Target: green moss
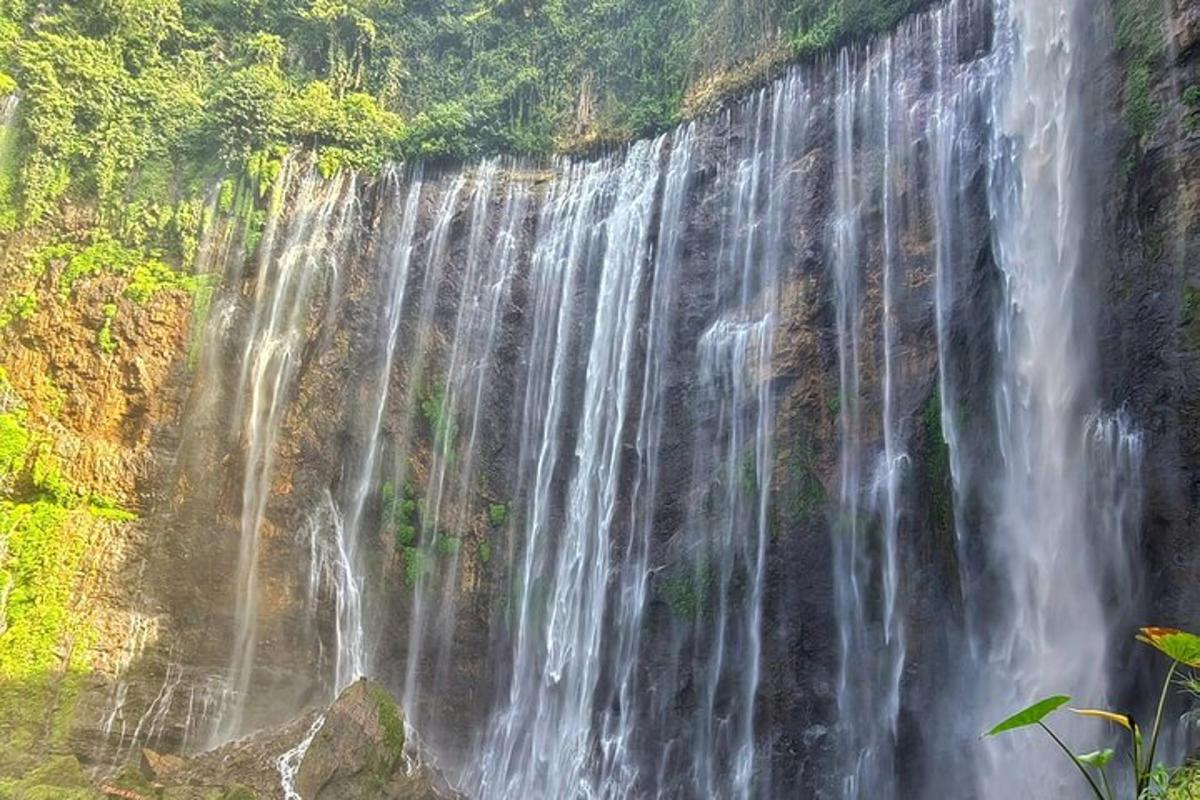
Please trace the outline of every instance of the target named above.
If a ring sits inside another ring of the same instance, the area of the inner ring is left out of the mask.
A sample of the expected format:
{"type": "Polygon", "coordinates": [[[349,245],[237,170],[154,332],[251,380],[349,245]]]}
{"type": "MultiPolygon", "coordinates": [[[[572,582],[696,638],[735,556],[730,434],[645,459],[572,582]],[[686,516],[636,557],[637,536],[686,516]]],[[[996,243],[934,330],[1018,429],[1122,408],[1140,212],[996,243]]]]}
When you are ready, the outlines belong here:
{"type": "Polygon", "coordinates": [[[34,291],[30,290],[18,294],[9,298],[0,309],[0,330],[15,321],[26,321],[32,318],[38,308],[38,300],[37,295],[34,291]]]}
{"type": "MultiPolygon", "coordinates": [[[[33,450],[31,480],[37,498],[49,500],[65,508],[72,508],[78,505],[82,492],[71,484],[63,474],[61,462],[53,450],[52,443],[43,439],[36,442],[33,450]]],[[[30,460],[27,455],[27,465],[30,460]]]]}
{"type": "Polygon", "coordinates": [[[87,507],[88,512],[98,519],[114,522],[132,522],[138,519],[138,515],[121,507],[111,498],[100,495],[92,495],[88,498],[87,507]]]}
{"type": "Polygon", "coordinates": [[[28,449],[31,442],[31,436],[25,425],[24,412],[17,410],[0,414],[0,486],[3,486],[5,480],[16,473],[23,467],[28,449]]]}
{"type": "Polygon", "coordinates": [[[1200,85],[1191,85],[1182,93],[1182,100],[1188,110],[1184,118],[1184,127],[1186,135],[1193,138],[1200,135],[1200,85]]]}
{"type": "Polygon", "coordinates": [[[46,762],[29,772],[18,784],[18,794],[25,792],[24,797],[30,797],[29,792],[34,789],[89,790],[89,781],[79,762],[73,755],[51,756],[46,762]]]}
{"type": "Polygon", "coordinates": [[[435,539],[434,548],[439,555],[447,557],[451,557],[457,555],[461,547],[461,541],[458,537],[440,533],[435,539]]]}
{"type": "Polygon", "coordinates": [[[412,484],[405,484],[403,495],[398,497],[393,483],[387,481],[381,489],[381,518],[385,532],[390,532],[397,548],[411,547],[416,541],[418,528],[418,504],[412,484]]]}
{"type": "Polygon", "coordinates": [[[1181,320],[1185,342],[1190,349],[1200,350],[1200,288],[1193,286],[1185,286],[1183,292],[1182,316],[1181,320]]]}
{"type": "Polygon", "coordinates": [[[1163,31],[1164,21],[1162,3],[1158,0],[1115,0],[1114,9],[1117,42],[1127,65],[1123,96],[1126,120],[1135,143],[1139,147],[1154,129],[1163,109],[1153,100],[1151,91],[1161,67],[1165,37],[1163,31]]]}
{"type": "Polygon", "coordinates": [[[162,261],[151,259],[136,265],[129,273],[129,281],[124,291],[124,296],[140,304],[146,303],[163,290],[176,289],[191,293],[195,293],[198,282],[194,277],[177,273],[162,261]]]}
{"type": "Polygon", "coordinates": [[[936,390],[926,405],[924,414],[926,450],[925,463],[927,474],[926,487],[930,503],[932,523],[940,531],[952,533],[954,529],[953,510],[953,490],[950,466],[949,448],[945,440],[942,424],[940,395],[936,390]]]}
{"type": "Polygon", "coordinates": [[[372,692],[380,725],[383,735],[383,742],[390,759],[389,768],[393,767],[402,760],[405,743],[405,737],[404,726],[400,712],[395,701],[388,692],[379,687],[373,687],[372,692]]]}
{"type": "Polygon", "coordinates": [[[502,527],[508,522],[510,511],[508,504],[498,504],[494,503],[489,505],[488,512],[488,516],[489,524],[494,528],[498,528],[502,527]]]}
{"type": "Polygon", "coordinates": [[[50,745],[61,748],[70,734],[77,702],[87,680],[90,652],[96,636],[77,602],[76,592],[88,568],[85,560],[93,518],[127,520],[131,516],[110,502],[96,498],[88,505],[79,505],[82,492],[63,477],[58,461],[45,442],[39,442],[29,434],[24,459],[29,471],[28,498],[0,499],[0,648],[0,740],[24,749],[50,745]]]}
{"type": "Polygon", "coordinates": [[[433,565],[433,560],[429,553],[419,547],[405,546],[401,550],[404,562],[405,583],[409,587],[415,586],[418,582],[432,573],[433,565]]]}
{"type": "Polygon", "coordinates": [[[73,512],[54,502],[40,500],[30,503],[0,502],[0,529],[9,532],[1,580],[12,586],[4,610],[7,626],[0,638],[0,677],[25,679],[50,672],[59,665],[56,650],[63,637],[71,632],[72,621],[69,604],[76,574],[81,565],[86,539],[78,525],[67,525],[73,512]]]}
{"type": "Polygon", "coordinates": [[[198,276],[195,280],[192,295],[192,315],[188,357],[189,368],[193,370],[198,362],[213,298],[216,292],[217,280],[215,275],[198,276]]]}
{"type": "Polygon", "coordinates": [[[70,732],[75,704],[86,680],[90,651],[95,635],[76,603],[76,592],[87,567],[85,561],[93,516],[107,519],[128,518],[114,503],[96,497],[81,508],[82,489],[70,485],[50,444],[25,428],[20,402],[0,372],[0,393],[11,410],[0,415],[0,445],[8,470],[25,472],[21,497],[14,496],[13,482],[0,483],[0,522],[0,741],[28,749],[38,742],[63,743],[70,732]]]}
{"type": "Polygon", "coordinates": [[[816,456],[813,447],[813,438],[809,435],[803,435],[796,441],[791,462],[792,483],[787,501],[788,522],[793,525],[802,525],[817,519],[825,509],[828,501],[824,486],[817,473],[816,456]]]}
{"type": "Polygon", "coordinates": [[[118,343],[112,332],[112,326],[118,309],[116,304],[109,303],[102,306],[103,321],[97,335],[97,343],[102,353],[110,356],[118,350],[118,343]]]}
{"type": "Polygon", "coordinates": [[[1151,80],[1151,67],[1145,62],[1134,64],[1129,70],[1126,81],[1125,93],[1126,118],[1133,135],[1140,141],[1152,132],[1161,112],[1160,107],[1152,101],[1150,94],[1151,80]]]}
{"type": "MultiPolygon", "coordinates": [[[[133,792],[146,797],[152,797],[158,793],[152,781],[148,780],[133,764],[126,764],[118,770],[118,772],[105,780],[106,785],[119,789],[133,792]]],[[[195,800],[196,795],[189,793],[188,800],[195,800]]]]}
{"type": "Polygon", "coordinates": [[[658,586],[659,597],[666,603],[673,617],[682,620],[695,620],[705,617],[711,612],[712,598],[716,580],[715,570],[705,559],[696,564],[682,564],[671,570],[658,586]]]}
{"type": "Polygon", "coordinates": [[[65,258],[66,263],[59,282],[59,294],[65,301],[79,281],[102,274],[119,275],[127,278],[123,296],[140,304],[148,302],[160,292],[168,290],[194,292],[201,279],[173,270],[155,253],[127,246],[115,240],[102,236],[95,242],[82,248],[67,244],[41,250],[41,258],[65,258]]]}
{"type": "Polygon", "coordinates": [[[739,471],[741,488],[743,493],[749,496],[757,495],[759,486],[757,463],[757,453],[752,448],[743,454],[739,471]]]}
{"type": "Polygon", "coordinates": [[[479,561],[481,564],[485,565],[489,564],[492,558],[492,546],[491,542],[485,539],[479,543],[477,552],[479,561]]]}
{"type": "Polygon", "coordinates": [[[422,402],[421,406],[422,412],[429,427],[432,444],[436,451],[443,454],[448,454],[457,437],[457,425],[443,391],[439,391],[426,397],[422,402]]]}
{"type": "MultiPolygon", "coordinates": [[[[9,233],[17,229],[21,218],[20,195],[20,179],[25,153],[22,149],[18,126],[0,126],[0,232],[9,233]]],[[[0,84],[4,83],[5,76],[0,78],[0,84]]],[[[0,91],[0,95],[6,95],[10,93],[0,91]]]]}

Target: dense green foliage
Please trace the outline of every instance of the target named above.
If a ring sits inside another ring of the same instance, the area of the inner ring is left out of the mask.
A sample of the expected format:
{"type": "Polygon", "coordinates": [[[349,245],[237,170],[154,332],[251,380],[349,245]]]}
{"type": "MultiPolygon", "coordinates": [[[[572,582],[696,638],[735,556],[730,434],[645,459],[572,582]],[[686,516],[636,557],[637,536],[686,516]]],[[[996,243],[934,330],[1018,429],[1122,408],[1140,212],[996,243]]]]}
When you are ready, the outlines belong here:
{"type": "Polygon", "coordinates": [[[327,175],[345,166],[372,170],[386,160],[413,157],[467,157],[490,152],[542,153],[641,134],[679,120],[689,87],[769,52],[795,56],[885,29],[925,0],[446,0],[0,0],[0,96],[19,91],[18,125],[0,136],[0,230],[52,217],[66,199],[94,202],[100,225],[129,246],[156,249],[187,259],[194,253],[203,192],[222,174],[244,176],[268,186],[285,147],[301,145],[313,150],[327,175]]]}
{"type": "Polygon", "coordinates": [[[405,484],[403,494],[398,497],[394,484],[388,481],[383,485],[381,493],[381,517],[385,531],[390,534],[397,548],[409,547],[415,543],[417,537],[418,517],[418,506],[414,490],[411,484],[405,484]]]}

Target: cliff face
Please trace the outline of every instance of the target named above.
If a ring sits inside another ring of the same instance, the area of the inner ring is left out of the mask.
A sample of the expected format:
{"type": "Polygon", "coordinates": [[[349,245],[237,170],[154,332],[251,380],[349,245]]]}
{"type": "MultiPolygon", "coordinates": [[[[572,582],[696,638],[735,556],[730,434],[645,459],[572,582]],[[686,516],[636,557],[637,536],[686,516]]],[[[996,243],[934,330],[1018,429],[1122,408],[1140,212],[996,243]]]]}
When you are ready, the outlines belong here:
{"type": "MultiPolygon", "coordinates": [[[[987,1],[953,0],[909,21],[889,40],[800,69],[707,119],[593,161],[407,168],[371,178],[345,174],[326,182],[297,154],[276,181],[261,245],[246,254],[240,228],[217,224],[208,231],[201,258],[222,280],[205,318],[189,331],[190,294],[177,286],[128,297],[129,278],[89,276],[64,284],[74,256],[47,255],[45,272],[25,274],[38,311],[9,323],[0,350],[9,383],[4,406],[29,432],[13,495],[62,508],[64,615],[40,669],[3,696],[51,698],[5,729],[21,754],[70,751],[101,773],[145,747],[193,753],[323,704],[365,672],[403,697],[408,720],[459,787],[478,796],[560,796],[578,785],[629,796],[831,796],[887,778],[893,796],[932,796],[982,780],[976,737],[991,709],[973,704],[972,648],[986,646],[1009,591],[993,543],[1005,457],[997,404],[1006,285],[994,231],[997,140],[988,120],[1004,38],[987,1]],[[50,485],[44,451],[70,490],[50,485]]],[[[1136,619],[1188,626],[1200,610],[1195,583],[1200,319],[1198,110],[1187,102],[1200,76],[1200,16],[1179,0],[1167,15],[1170,54],[1155,60],[1145,92],[1160,112],[1136,143],[1128,131],[1130,48],[1109,48],[1116,24],[1100,15],[1091,24],[1081,105],[1087,145],[1074,158],[1090,207],[1078,286],[1096,356],[1075,423],[1088,460],[1088,525],[1098,538],[1106,585],[1096,602],[1113,616],[1109,695],[1134,697],[1141,686],[1120,626],[1136,619]]],[[[9,270],[30,262],[33,244],[12,244],[9,270]]]]}
{"type": "MultiPolygon", "coordinates": [[[[1113,403],[1126,402],[1145,426],[1148,453],[1144,525],[1148,560],[1146,595],[1155,616],[1184,623],[1196,614],[1194,584],[1187,576],[1194,575],[1196,508],[1196,346],[1195,328],[1198,176],[1195,102],[1175,101],[1196,84],[1200,54],[1200,16],[1190,3],[1174,3],[1168,18],[1167,67],[1156,73],[1148,95],[1160,112],[1138,158],[1115,163],[1111,148],[1105,156],[1113,166],[1105,194],[1104,241],[1099,289],[1109,311],[1101,322],[1102,383],[1113,403]]],[[[1121,118],[1119,86],[1124,74],[1116,64],[1104,73],[1109,103],[1103,110],[1112,118],[1121,118]]]]}

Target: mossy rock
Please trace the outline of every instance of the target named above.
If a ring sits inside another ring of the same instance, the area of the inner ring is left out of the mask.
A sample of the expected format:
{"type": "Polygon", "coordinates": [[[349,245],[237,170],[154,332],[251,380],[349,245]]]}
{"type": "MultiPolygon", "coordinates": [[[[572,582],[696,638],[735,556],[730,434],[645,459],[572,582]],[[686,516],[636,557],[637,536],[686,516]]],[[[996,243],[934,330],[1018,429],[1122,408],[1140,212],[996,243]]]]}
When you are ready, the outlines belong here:
{"type": "Polygon", "coordinates": [[[55,756],[38,765],[18,780],[8,780],[0,782],[0,800],[97,800],[101,797],[91,786],[86,774],[74,756],[55,756]]]}
{"type": "MultiPolygon", "coordinates": [[[[0,779],[11,779],[10,782],[14,784],[21,778],[29,773],[36,765],[36,759],[24,750],[8,745],[0,745],[0,779]]],[[[0,780],[0,787],[4,782],[0,780]]]]}
{"type": "Polygon", "coordinates": [[[66,789],[55,786],[36,786],[20,790],[14,795],[13,800],[99,800],[102,796],[90,789],[66,789]]]}
{"type": "Polygon", "coordinates": [[[324,720],[300,765],[296,781],[297,792],[307,800],[419,800],[439,797],[434,788],[432,776],[419,769],[410,775],[404,768],[405,739],[403,713],[393,696],[381,685],[362,679],[347,688],[325,714],[324,720]]]}
{"type": "Polygon", "coordinates": [[[32,787],[39,786],[58,787],[68,789],[85,789],[90,787],[90,782],[77,759],[71,755],[52,757],[47,761],[36,767],[21,780],[21,785],[32,787]]]}
{"type": "Polygon", "coordinates": [[[212,800],[259,800],[260,795],[247,787],[235,785],[222,790],[212,796],[212,800]]]}
{"type": "Polygon", "coordinates": [[[138,769],[131,765],[125,765],[113,776],[104,782],[105,786],[127,791],[131,791],[148,798],[159,798],[162,794],[162,789],[157,787],[141,773],[138,769]]]}
{"type": "Polygon", "coordinates": [[[175,787],[166,789],[161,796],[163,800],[263,800],[261,795],[248,787],[238,784],[220,788],[204,787],[175,787]]]}

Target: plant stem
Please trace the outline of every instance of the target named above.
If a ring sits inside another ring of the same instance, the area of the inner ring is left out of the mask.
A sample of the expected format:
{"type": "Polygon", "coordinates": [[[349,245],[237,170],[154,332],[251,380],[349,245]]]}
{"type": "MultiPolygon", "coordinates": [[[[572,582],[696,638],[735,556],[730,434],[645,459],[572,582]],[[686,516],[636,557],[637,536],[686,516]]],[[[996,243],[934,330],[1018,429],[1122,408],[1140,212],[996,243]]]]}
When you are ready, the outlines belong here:
{"type": "Polygon", "coordinates": [[[1144,779],[1153,768],[1157,745],[1160,733],[1165,704],[1171,683],[1179,665],[1179,661],[1173,661],[1162,688],[1158,704],[1153,728],[1151,741],[1146,760],[1142,768],[1142,772],[1137,781],[1139,794],[1144,787],[1144,779]]]}
{"type": "Polygon", "coordinates": [[[1059,738],[1051,729],[1039,720],[1038,726],[1042,728],[1063,751],[1077,768],[1088,783],[1093,793],[1098,800],[1106,800],[1105,796],[1101,791],[1094,780],[1087,771],[1085,766],[1081,763],[1075,755],[1059,738]]]}
{"type": "Polygon", "coordinates": [[[1106,773],[1104,769],[1099,769],[1100,775],[1105,792],[1109,800],[1114,800],[1114,794],[1112,788],[1107,779],[1106,773]]]}

